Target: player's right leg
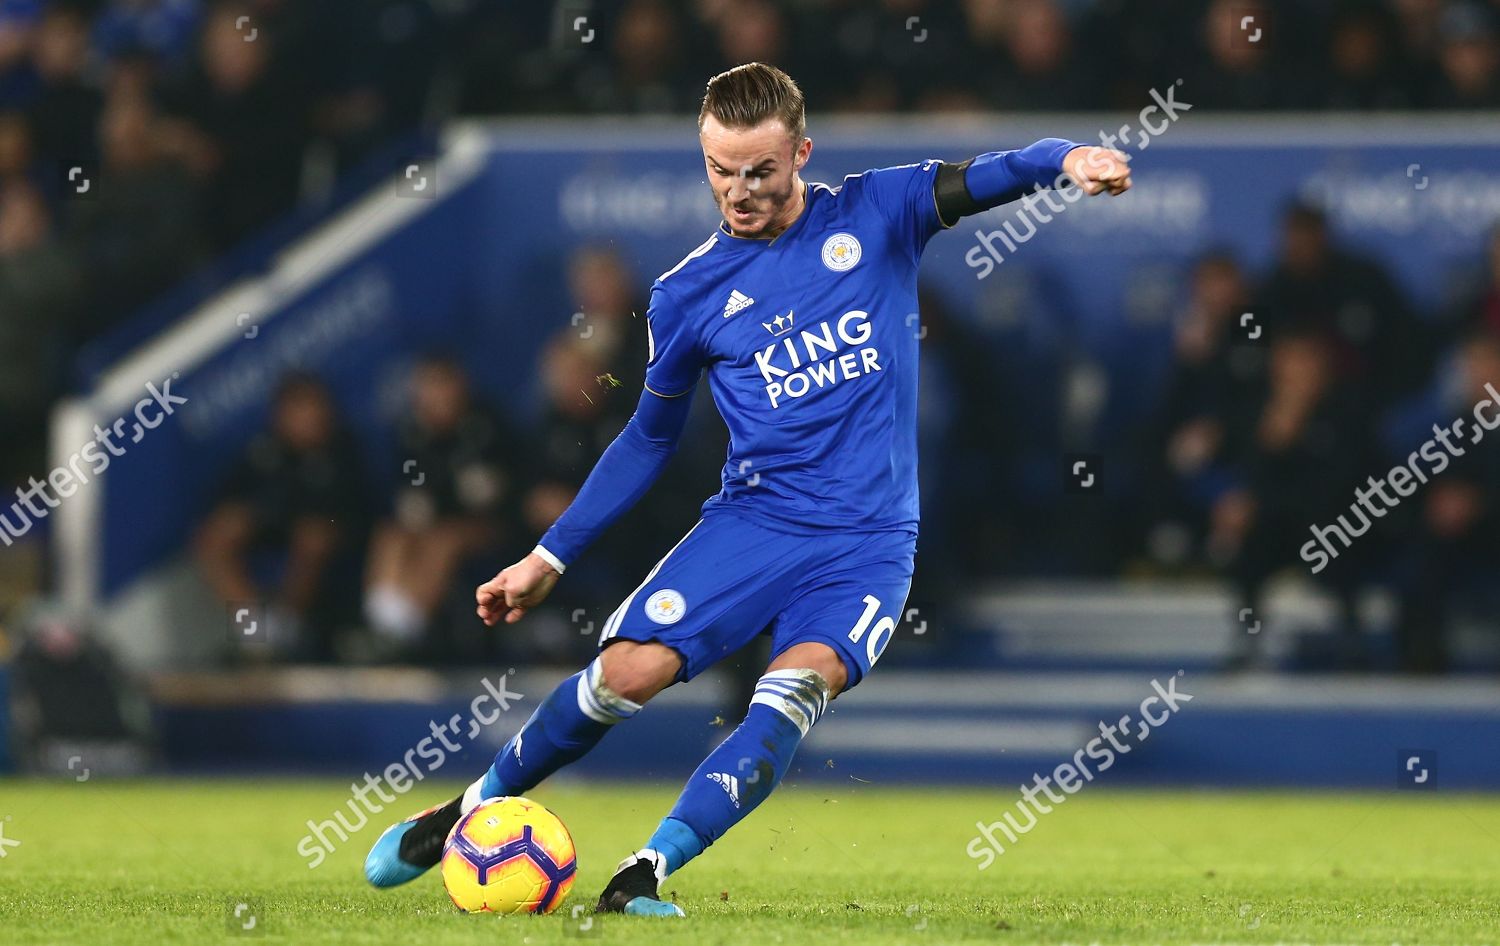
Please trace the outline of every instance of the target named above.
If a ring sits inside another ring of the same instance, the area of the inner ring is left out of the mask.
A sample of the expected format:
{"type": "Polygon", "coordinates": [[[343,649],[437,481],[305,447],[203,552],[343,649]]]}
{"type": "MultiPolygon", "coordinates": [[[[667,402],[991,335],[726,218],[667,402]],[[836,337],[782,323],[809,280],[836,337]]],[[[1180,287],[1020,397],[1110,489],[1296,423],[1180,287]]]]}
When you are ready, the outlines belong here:
{"type": "Polygon", "coordinates": [[[388,828],[375,843],[364,864],[368,882],[378,887],[390,887],[411,881],[439,862],[446,837],[460,817],[489,797],[524,794],[557,770],[585,755],[615,724],[636,714],[642,705],[676,679],[683,663],[675,651],[659,643],[622,640],[606,649],[582,671],[566,679],[539,705],[528,721],[500,751],[488,771],[456,799],[417,814],[388,828]]]}
{"type": "Polygon", "coordinates": [[[658,892],[665,878],[702,853],[766,799],[787,772],[800,743],[834,697],[855,686],[868,674],[891,640],[903,612],[913,573],[915,536],[908,532],[834,535],[803,539],[786,557],[793,560],[789,602],[779,610],[772,631],[773,659],[760,679],[742,724],[713,750],[686,783],[675,805],[642,848],[625,859],[601,895],[597,909],[638,915],[682,916],[676,904],[659,900],[658,892]]]}

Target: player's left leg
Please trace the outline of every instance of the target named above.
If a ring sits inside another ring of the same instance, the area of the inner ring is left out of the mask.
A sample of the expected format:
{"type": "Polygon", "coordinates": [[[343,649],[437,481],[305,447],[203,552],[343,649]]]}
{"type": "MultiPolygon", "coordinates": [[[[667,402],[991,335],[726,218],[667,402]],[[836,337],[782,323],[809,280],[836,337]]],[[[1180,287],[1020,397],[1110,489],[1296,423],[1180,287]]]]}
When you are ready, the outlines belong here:
{"type": "Polygon", "coordinates": [[[890,642],[909,591],[913,560],[913,536],[901,534],[821,539],[823,567],[806,569],[796,593],[775,622],[772,645],[773,660],[757,684],[745,721],[706,758],[686,784],[676,804],[643,848],[624,859],[595,909],[642,915],[682,916],[680,908],[657,899],[660,881],[703,851],[766,799],[787,771],[798,746],[834,696],[858,684],[890,642]]]}
{"type": "Polygon", "coordinates": [[[559,768],[583,756],[615,725],[634,716],[651,697],[673,682],[689,679],[727,654],[737,651],[772,620],[787,599],[788,575],[797,569],[798,561],[787,554],[785,534],[759,529],[727,515],[702,521],[665,556],[605,624],[600,641],[601,654],[588,668],[561,684],[495,758],[494,764],[459,797],[388,828],[366,858],[366,876],[374,886],[387,887],[410,881],[438,862],[447,833],[461,816],[490,796],[525,793],[559,768]]]}
{"type": "Polygon", "coordinates": [[[489,797],[523,794],[561,768],[586,755],[616,724],[634,716],[651,698],[673,682],[681,667],[681,660],[673,650],[658,643],[623,640],[609,647],[583,670],[560,683],[498,754],[490,768],[458,797],[390,826],[375,843],[365,860],[365,875],[372,885],[386,888],[411,881],[438,863],[447,835],[459,819],[489,797]]]}
{"type": "Polygon", "coordinates": [[[774,789],[788,769],[799,744],[826,706],[843,688],[848,675],[840,655],[824,643],[808,642],[792,646],[774,659],[758,683],[745,719],[703,762],[688,781],[675,806],[643,848],[625,859],[600,897],[596,910],[641,915],[682,916],[682,911],[674,904],[658,900],[659,883],[753,811],[774,789]]]}

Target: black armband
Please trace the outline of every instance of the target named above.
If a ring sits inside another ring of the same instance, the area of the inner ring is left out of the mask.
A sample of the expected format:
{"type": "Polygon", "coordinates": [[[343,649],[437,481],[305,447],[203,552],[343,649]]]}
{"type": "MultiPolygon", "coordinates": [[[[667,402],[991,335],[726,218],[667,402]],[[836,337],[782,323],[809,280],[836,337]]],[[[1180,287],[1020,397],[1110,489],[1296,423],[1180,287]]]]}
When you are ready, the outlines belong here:
{"type": "Polygon", "coordinates": [[[964,216],[980,212],[986,208],[974,200],[967,187],[966,177],[973,158],[957,164],[944,163],[938,168],[934,183],[934,202],[943,226],[952,227],[964,216]]]}

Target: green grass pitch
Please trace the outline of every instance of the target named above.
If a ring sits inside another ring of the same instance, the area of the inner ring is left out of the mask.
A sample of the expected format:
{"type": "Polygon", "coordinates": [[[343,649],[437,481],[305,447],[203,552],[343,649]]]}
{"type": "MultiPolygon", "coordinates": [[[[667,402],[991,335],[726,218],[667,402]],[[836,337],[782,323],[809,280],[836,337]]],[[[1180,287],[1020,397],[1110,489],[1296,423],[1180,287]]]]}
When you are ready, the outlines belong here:
{"type": "Polygon", "coordinates": [[[567,821],[579,846],[580,877],[568,902],[551,917],[462,916],[451,909],[435,872],[393,892],[369,889],[359,872],[365,850],[388,821],[455,793],[458,785],[419,785],[313,870],[295,850],[308,818],[323,819],[348,798],[348,786],[327,782],[256,780],[90,782],[0,782],[0,943],[204,943],[208,942],[497,943],[913,944],[1149,944],[1238,943],[1478,944],[1500,942],[1500,799],[1408,793],[1345,795],[1138,793],[1092,787],[1059,806],[984,872],[964,853],[978,820],[995,821],[1017,798],[1015,789],[964,792],[886,788],[869,784],[785,787],[730,835],[666,884],[689,915],[683,921],[569,915],[573,907],[588,908],[621,855],[644,839],[674,797],[675,787],[549,785],[533,794],[567,821]],[[256,925],[238,933],[231,914],[241,901],[256,925]]]}

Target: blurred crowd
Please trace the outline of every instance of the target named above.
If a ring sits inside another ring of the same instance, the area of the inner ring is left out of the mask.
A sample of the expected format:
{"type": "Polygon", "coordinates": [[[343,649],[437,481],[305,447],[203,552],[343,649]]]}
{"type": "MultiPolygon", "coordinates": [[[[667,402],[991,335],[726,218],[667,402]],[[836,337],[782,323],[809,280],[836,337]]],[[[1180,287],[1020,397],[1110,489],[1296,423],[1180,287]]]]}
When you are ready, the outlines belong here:
{"type": "MultiPolygon", "coordinates": [[[[331,182],[394,139],[459,114],[695,113],[705,77],[744,60],[774,61],[801,80],[813,112],[1137,108],[1143,91],[1185,79],[1195,108],[1256,110],[1477,109],[1500,107],[1500,0],[1383,0],[1270,3],[1259,0],[648,0],[515,4],[478,0],[0,0],[0,443],[0,479],[17,482],[44,469],[47,420],[79,349],[125,322],[135,310],[330,188],[331,182]]],[[[1254,274],[1228,253],[1206,252],[1186,279],[1169,384],[1115,468],[1140,470],[1122,514],[1068,533],[1047,503],[994,503],[992,471],[1010,462],[1028,419],[991,409],[982,341],[935,296],[924,299],[926,385],[948,387],[945,417],[923,428],[924,469],[945,471],[929,508],[918,593],[935,596],[977,580],[1016,574],[1218,573],[1231,578],[1245,607],[1260,608],[1266,581],[1295,560],[1308,526],[1347,506],[1356,485],[1408,451],[1413,416],[1458,417],[1500,373],[1500,238],[1488,250],[1490,283],[1458,312],[1414,312],[1382,267],[1336,246],[1317,207],[1288,210],[1276,266],[1254,274]],[[1264,338],[1244,338],[1238,315],[1263,313],[1264,338]]],[[[644,358],[641,288],[608,250],[585,249],[571,262],[570,291],[594,332],[563,331],[546,348],[538,373],[546,410],[526,423],[478,400],[457,361],[436,352],[414,368],[392,462],[410,462],[423,479],[379,496],[320,381],[301,375],[284,380],[270,426],[237,466],[192,542],[200,570],[223,601],[271,601],[298,657],[339,658],[341,628],[359,628],[357,648],[376,656],[460,654],[473,640],[444,638],[477,581],[526,549],[561,510],[634,405],[644,358]]],[[[1358,593],[1373,582],[1397,592],[1399,665],[1416,670],[1442,669],[1454,610],[1481,595],[1497,556],[1500,450],[1487,440],[1317,575],[1342,604],[1342,664],[1366,662],[1358,593]]],[[[723,429],[705,415],[663,487],[598,547],[552,614],[581,638],[639,577],[642,550],[629,536],[680,534],[713,484],[723,456],[723,429]]],[[[1253,638],[1240,634],[1239,661],[1254,661],[1253,638]]]]}
{"type": "Polygon", "coordinates": [[[778,63],[803,84],[812,111],[1046,110],[1131,108],[1144,92],[1184,79],[1196,105],[1214,109],[1475,109],[1500,105],[1500,50],[1495,3],[1484,0],[1316,0],[1310,3],[1257,0],[658,0],[630,0],[617,4],[568,3],[563,19],[545,4],[514,7],[508,57],[494,59],[484,107],[492,111],[695,112],[704,77],[742,61],[778,63]]]}
{"type": "Polygon", "coordinates": [[[813,112],[972,109],[1102,109],[1137,106],[1143,91],[1186,78],[1196,107],[1218,109],[1414,109],[1491,107],[1500,104],[1499,0],[1401,0],[1299,4],[1241,0],[669,0],[511,4],[491,0],[0,0],[0,385],[5,393],[0,434],[12,446],[0,468],[5,479],[35,467],[44,443],[47,408],[67,388],[75,353],[150,301],[300,204],[315,203],[340,175],[389,141],[457,114],[695,112],[705,77],[734,64],[757,59],[780,64],[803,82],[813,112]]]}
{"type": "MultiPolygon", "coordinates": [[[[1026,440],[1050,434],[1040,418],[1006,414],[994,386],[995,342],[928,291],[923,298],[923,539],[913,600],[945,600],[999,578],[1134,575],[1224,578],[1240,607],[1267,617],[1266,585],[1283,572],[1312,580],[1338,604],[1334,647],[1310,660],[1344,668],[1392,666],[1419,673],[1446,669],[1454,614],[1493,620],[1493,574],[1500,560],[1500,436],[1470,441],[1474,427],[1456,430],[1463,446],[1440,465],[1411,459],[1434,431],[1489,399],[1500,418],[1500,226],[1485,247],[1485,282],[1452,311],[1416,312],[1383,267],[1336,244],[1318,207],[1299,203],[1285,210],[1279,256],[1268,272],[1251,273],[1227,251],[1207,251],[1184,274],[1182,303],[1170,315],[1172,358],[1158,395],[1104,463],[1116,473],[1107,506],[1067,493],[1060,477],[1039,488],[1025,483],[1026,440]],[[1416,464],[1432,476],[1407,501],[1379,510],[1356,504],[1357,492],[1395,466],[1416,464]],[[1393,594],[1395,653],[1373,655],[1360,597],[1376,587],[1393,594]],[[1316,527],[1338,517],[1345,536],[1322,547],[1333,553],[1320,568],[1305,549],[1316,527]]],[[[552,603],[517,635],[453,633],[472,626],[472,587],[526,552],[568,503],[636,404],[646,355],[640,291],[626,265],[608,249],[583,248],[570,261],[568,286],[590,329],[561,328],[545,347],[537,374],[545,406],[528,424],[479,401],[457,360],[435,353],[416,362],[407,383],[391,466],[404,472],[393,494],[378,499],[326,390],[310,376],[290,375],[280,389],[269,428],[247,451],[196,536],[196,560],[221,601],[274,601],[290,653],[306,658],[460,659],[500,646],[555,654],[590,646],[598,626],[672,536],[685,532],[716,485],[726,437],[706,395],[664,480],[588,554],[552,603]]],[[[1230,665],[1253,666],[1261,638],[1233,627],[1230,665]]]]}
{"type": "MultiPolygon", "coordinates": [[[[1318,207],[1297,205],[1285,213],[1280,254],[1270,271],[1254,277],[1226,253],[1205,254],[1190,277],[1188,299],[1175,323],[1174,364],[1164,398],[1140,437],[1141,502],[1137,531],[1123,535],[1127,555],[1169,573],[1198,567],[1219,572],[1233,581],[1241,607],[1263,616],[1267,581],[1283,569],[1309,573],[1339,601],[1336,665],[1358,668],[1372,663],[1359,595],[1375,586],[1387,587],[1397,598],[1394,661],[1403,669],[1431,673],[1447,666],[1450,614],[1459,609],[1493,620],[1491,571],[1499,564],[1500,438],[1476,434],[1475,405],[1492,400],[1500,377],[1500,225],[1484,247],[1486,280],[1451,311],[1416,313],[1381,265],[1337,246],[1318,207]],[[1373,484],[1398,465],[1417,470],[1421,485],[1378,503],[1373,484]],[[1454,449],[1416,451],[1459,417],[1454,449]],[[1320,545],[1313,530],[1338,516],[1343,535],[1320,545]]],[[[1260,638],[1237,632],[1235,663],[1253,663],[1260,638]]]]}
{"type": "Polygon", "coordinates": [[[0,0],[0,386],[5,387],[0,433],[7,445],[3,476],[34,468],[45,436],[46,409],[65,388],[75,352],[121,324],[143,305],[304,203],[326,193],[339,175],[388,142],[450,112],[440,93],[456,94],[474,20],[485,15],[478,4],[416,0],[242,0],[0,0]]]}
{"type": "Polygon", "coordinates": [[[197,567],[220,602],[255,602],[271,628],[270,650],[250,642],[241,656],[313,660],[414,660],[446,663],[466,659],[499,659],[504,652],[571,659],[591,648],[605,617],[639,580],[646,547],[662,536],[683,534],[696,521],[698,505],[714,490],[727,439],[707,398],[702,398],[678,456],[654,489],[581,558],[549,606],[510,634],[475,634],[473,587],[525,554],[572,500],[597,459],[624,426],[641,394],[647,357],[643,288],[622,260],[606,249],[584,248],[570,260],[567,284],[588,325],[560,330],[541,352],[536,381],[543,399],[535,418],[521,418],[481,399],[454,353],[432,352],[417,358],[404,378],[386,471],[370,469],[327,389],[316,377],[294,372],[281,380],[267,425],[226,477],[192,544],[197,567]],[[394,489],[382,490],[383,472],[397,471],[394,489]]]}

